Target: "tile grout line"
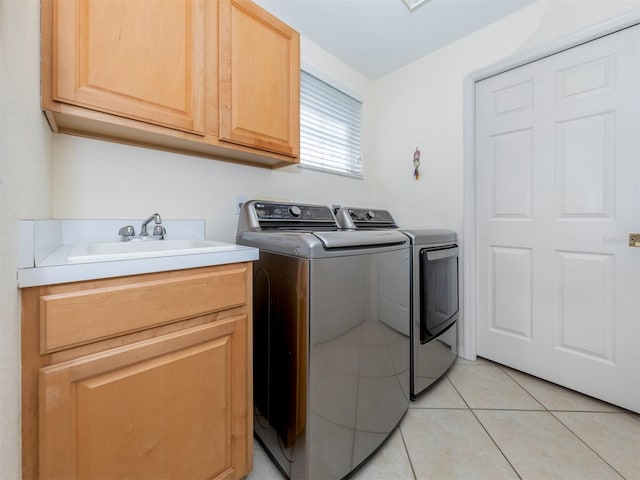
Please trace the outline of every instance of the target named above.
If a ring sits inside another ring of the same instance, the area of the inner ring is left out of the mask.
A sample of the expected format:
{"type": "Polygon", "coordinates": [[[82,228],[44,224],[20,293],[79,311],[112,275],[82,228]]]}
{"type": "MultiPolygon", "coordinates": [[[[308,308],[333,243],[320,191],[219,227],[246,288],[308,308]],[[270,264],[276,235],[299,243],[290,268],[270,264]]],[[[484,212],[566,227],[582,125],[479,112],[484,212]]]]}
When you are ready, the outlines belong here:
{"type": "Polygon", "coordinates": [[[635,415],[640,417],[640,415],[634,412],[608,402],[577,391],[561,385],[525,372],[500,364],[495,364],[508,376],[522,388],[544,408],[548,411],[567,412],[596,413],[624,413],[633,417],[635,415]],[[587,410],[565,409],[554,409],[550,410],[531,393],[514,377],[509,372],[510,370],[518,372],[550,385],[552,385],[560,389],[566,390],[574,394],[584,396],[604,404],[610,405],[618,410],[587,410]]]}
{"type": "Polygon", "coordinates": [[[512,469],[519,479],[522,480],[522,477],[503,451],[489,432],[477,416],[474,411],[469,405],[466,400],[450,378],[447,375],[447,379],[463,401],[467,405],[468,409],[481,427],[485,432],[498,450],[508,464],[512,469]]]}
{"type": "MultiPolygon", "coordinates": [[[[553,411],[547,410],[552,416],[584,445],[591,451],[623,479],[627,478],[622,474],[595,450],[583,439],[560,419],[555,415],[553,411]]],[[[617,412],[594,412],[572,411],[565,411],[568,413],[602,413],[617,414],[617,412]]]]}
{"type": "MultiPolygon", "coordinates": [[[[599,458],[617,474],[623,479],[627,478],[622,474],[597,452],[579,435],[563,422],[554,414],[554,410],[549,409],[521,384],[517,379],[510,375],[504,365],[498,364],[498,365],[503,372],[517,384],[530,396],[539,404],[543,407],[545,412],[548,413],[565,428],[581,443],[584,445],[599,458]]],[[[556,410],[559,411],[563,411],[569,413],[619,413],[617,412],[600,412],[594,411],[572,410],[556,410]]]]}
{"type": "Polygon", "coordinates": [[[418,478],[413,465],[410,454],[408,450],[407,444],[405,440],[404,435],[402,431],[402,425],[399,425],[399,428],[398,428],[400,435],[409,463],[414,479],[414,480],[418,480],[418,478]]]}
{"type": "Polygon", "coordinates": [[[541,402],[521,384],[505,370],[504,366],[500,364],[497,364],[501,371],[510,379],[517,385],[539,405],[545,410],[543,411],[549,411],[545,405],[541,402]]]}

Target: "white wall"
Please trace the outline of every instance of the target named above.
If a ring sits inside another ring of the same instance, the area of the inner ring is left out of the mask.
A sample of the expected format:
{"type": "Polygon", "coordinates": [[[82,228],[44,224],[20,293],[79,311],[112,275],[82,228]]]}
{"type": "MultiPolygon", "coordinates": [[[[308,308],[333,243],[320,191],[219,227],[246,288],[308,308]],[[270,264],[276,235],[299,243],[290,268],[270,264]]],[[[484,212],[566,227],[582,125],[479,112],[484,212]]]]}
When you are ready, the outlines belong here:
{"type": "Polygon", "coordinates": [[[464,75],[524,48],[529,48],[626,10],[639,2],[543,0],[483,30],[383,78],[373,85],[305,40],[302,45],[302,61],[332,77],[365,99],[365,181],[357,180],[290,167],[275,171],[67,136],[51,134],[39,110],[39,0],[0,0],[0,406],[0,480],[20,478],[19,423],[19,309],[15,275],[17,258],[16,224],[18,218],[50,217],[69,218],[142,218],[157,210],[167,218],[206,218],[208,237],[233,241],[237,219],[233,213],[234,195],[265,196],[309,202],[381,206],[390,209],[402,224],[408,224],[416,213],[421,224],[436,223],[462,230],[462,90],[464,75]],[[422,179],[413,180],[412,156],[416,145],[422,149],[422,179]]]}
{"type": "Polygon", "coordinates": [[[19,301],[16,276],[17,266],[17,222],[19,218],[36,217],[49,217],[51,213],[51,178],[50,157],[52,135],[40,110],[39,79],[40,56],[39,47],[39,13],[40,5],[38,0],[1,0],[0,5],[0,479],[18,479],[21,475],[20,442],[20,330],[19,301]]]}
{"type": "Polygon", "coordinates": [[[463,86],[465,77],[470,73],[503,59],[515,53],[535,47],[640,5],[639,1],[593,0],[541,0],[487,27],[382,78],[375,82],[372,89],[370,110],[375,116],[375,132],[370,139],[371,160],[375,163],[378,175],[376,188],[377,196],[395,216],[400,225],[442,225],[462,233],[463,214],[463,86]],[[421,177],[417,182],[413,177],[413,154],[416,147],[421,149],[421,177]]]}
{"type": "MultiPolygon", "coordinates": [[[[234,241],[237,222],[234,207],[236,195],[244,195],[248,198],[274,198],[299,202],[329,204],[344,203],[369,204],[372,193],[373,176],[369,170],[365,172],[366,180],[360,180],[314,171],[293,166],[275,171],[224,162],[63,135],[55,135],[53,155],[53,215],[58,218],[145,218],[157,211],[165,218],[205,218],[208,238],[225,241],[234,241]]],[[[329,76],[342,86],[359,95],[367,102],[370,82],[304,38],[300,41],[302,63],[329,76]]]]}

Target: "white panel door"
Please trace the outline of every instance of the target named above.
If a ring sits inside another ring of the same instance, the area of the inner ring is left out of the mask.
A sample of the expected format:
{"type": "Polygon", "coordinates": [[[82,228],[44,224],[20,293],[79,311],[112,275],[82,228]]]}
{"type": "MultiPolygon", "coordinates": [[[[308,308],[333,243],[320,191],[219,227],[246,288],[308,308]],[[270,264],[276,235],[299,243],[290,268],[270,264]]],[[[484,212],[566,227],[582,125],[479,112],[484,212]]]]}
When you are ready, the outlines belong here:
{"type": "Polygon", "coordinates": [[[477,351],[479,355],[635,411],[640,411],[640,248],[629,247],[627,234],[640,231],[640,89],[639,64],[640,26],[636,25],[476,83],[476,167],[477,351]]]}

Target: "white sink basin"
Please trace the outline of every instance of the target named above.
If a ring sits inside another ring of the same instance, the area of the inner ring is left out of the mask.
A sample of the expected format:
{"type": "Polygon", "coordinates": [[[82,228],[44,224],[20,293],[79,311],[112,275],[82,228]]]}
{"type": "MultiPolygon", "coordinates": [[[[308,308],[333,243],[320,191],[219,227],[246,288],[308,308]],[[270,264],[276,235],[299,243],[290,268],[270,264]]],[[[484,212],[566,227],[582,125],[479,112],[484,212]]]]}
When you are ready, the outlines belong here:
{"type": "Polygon", "coordinates": [[[78,244],[72,246],[66,258],[67,262],[77,263],[86,262],[120,260],[156,257],[210,253],[235,249],[237,245],[206,240],[145,240],[143,241],[115,242],[105,242],[78,244]]]}

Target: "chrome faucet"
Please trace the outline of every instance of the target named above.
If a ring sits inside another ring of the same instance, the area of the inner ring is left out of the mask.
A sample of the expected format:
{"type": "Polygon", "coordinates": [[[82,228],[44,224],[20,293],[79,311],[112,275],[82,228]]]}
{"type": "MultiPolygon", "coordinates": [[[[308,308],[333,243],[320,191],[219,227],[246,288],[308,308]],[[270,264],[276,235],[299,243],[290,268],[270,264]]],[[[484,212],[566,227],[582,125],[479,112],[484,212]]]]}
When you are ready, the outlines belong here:
{"type": "Polygon", "coordinates": [[[128,225],[120,228],[119,233],[122,241],[126,241],[145,240],[153,238],[155,239],[164,240],[166,234],[166,230],[162,223],[162,219],[158,213],[155,213],[144,221],[141,226],[140,234],[136,236],[134,226],[128,225]],[[149,234],[146,226],[153,221],[155,224],[152,234],[149,234]]]}
{"type": "Polygon", "coordinates": [[[158,213],[154,213],[153,215],[148,218],[142,223],[140,233],[139,235],[142,237],[145,237],[149,235],[147,229],[147,225],[153,221],[155,222],[154,232],[153,235],[156,235],[156,231],[158,230],[158,226],[161,226],[162,222],[160,215],[158,213]]]}

